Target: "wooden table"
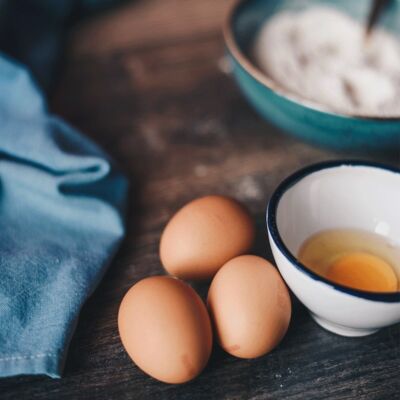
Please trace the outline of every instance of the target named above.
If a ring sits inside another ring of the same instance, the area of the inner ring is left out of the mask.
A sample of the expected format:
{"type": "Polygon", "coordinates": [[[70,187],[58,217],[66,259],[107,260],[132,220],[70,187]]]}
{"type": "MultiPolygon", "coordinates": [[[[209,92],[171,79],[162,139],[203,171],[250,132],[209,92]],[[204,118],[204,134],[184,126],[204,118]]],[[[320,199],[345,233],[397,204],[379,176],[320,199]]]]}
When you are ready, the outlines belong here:
{"type": "MultiPolygon", "coordinates": [[[[280,180],[299,167],[316,161],[347,156],[313,148],[282,134],[261,120],[246,103],[231,77],[227,75],[220,26],[230,0],[138,0],[80,23],[71,33],[64,72],[52,102],[54,109],[99,143],[118,160],[129,176],[132,184],[127,238],[100,286],[84,306],[70,349],[63,379],[55,380],[45,377],[18,377],[0,380],[0,400],[43,399],[237,399],[400,399],[400,325],[394,326],[369,337],[353,339],[336,336],[319,328],[296,300],[290,330],[280,346],[270,354],[255,360],[241,360],[231,357],[215,346],[210,363],[200,377],[191,383],[179,386],[162,384],[144,375],[130,360],[122,347],[118,336],[116,319],[119,302],[129,287],[143,277],[163,273],[158,256],[159,236],[165,224],[174,211],[195,197],[211,193],[231,195],[246,203],[256,219],[259,230],[255,253],[271,259],[264,227],[264,213],[269,196],[280,180]]],[[[207,292],[207,285],[196,285],[202,296],[207,292]]],[[[399,157],[385,162],[400,165],[399,157]]]]}

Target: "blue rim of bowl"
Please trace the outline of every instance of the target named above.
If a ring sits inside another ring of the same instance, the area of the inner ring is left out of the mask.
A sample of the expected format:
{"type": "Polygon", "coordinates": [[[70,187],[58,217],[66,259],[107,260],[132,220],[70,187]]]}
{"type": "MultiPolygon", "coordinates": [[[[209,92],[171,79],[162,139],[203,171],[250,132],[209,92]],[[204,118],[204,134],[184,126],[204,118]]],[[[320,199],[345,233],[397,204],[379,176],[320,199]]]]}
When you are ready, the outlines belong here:
{"type": "Polygon", "coordinates": [[[374,301],[389,302],[400,302],[400,292],[375,292],[359,290],[335,283],[315,273],[304,265],[289,251],[280,235],[276,220],[277,209],[280,201],[285,192],[304,178],[312,174],[326,169],[335,168],[343,166],[360,167],[369,167],[400,174],[400,169],[375,162],[351,160],[338,160],[334,161],[326,161],[310,165],[297,171],[282,181],[273,193],[268,205],[266,218],[267,228],[275,244],[281,252],[291,263],[295,267],[313,279],[322,282],[339,291],[358,297],[374,301]]]}
{"type": "Polygon", "coordinates": [[[261,71],[241,49],[236,40],[233,30],[234,20],[236,16],[248,2],[253,0],[237,0],[229,9],[223,25],[223,35],[226,47],[231,57],[254,79],[260,84],[277,95],[289,101],[297,104],[303,107],[319,112],[339,117],[375,121],[400,121],[400,115],[370,115],[361,113],[357,114],[335,109],[312,100],[307,99],[293,93],[274,81],[261,71]]]}

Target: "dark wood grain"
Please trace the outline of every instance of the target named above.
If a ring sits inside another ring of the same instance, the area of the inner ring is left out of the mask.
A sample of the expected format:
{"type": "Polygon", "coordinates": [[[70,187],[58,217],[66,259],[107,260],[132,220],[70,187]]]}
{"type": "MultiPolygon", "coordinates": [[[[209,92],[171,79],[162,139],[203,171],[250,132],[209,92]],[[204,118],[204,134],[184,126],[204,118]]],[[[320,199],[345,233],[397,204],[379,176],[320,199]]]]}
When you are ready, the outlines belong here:
{"type": "MultiPolygon", "coordinates": [[[[211,361],[202,375],[192,382],[181,386],[165,385],[146,376],[134,366],[122,348],[117,331],[116,317],[119,303],[127,289],[144,276],[163,273],[158,256],[158,244],[161,231],[171,214],[190,199],[204,194],[219,193],[234,196],[247,204],[258,224],[258,239],[254,252],[271,259],[264,228],[264,212],[269,196],[279,181],[297,168],[316,161],[346,156],[314,148],[282,134],[261,120],[246,103],[231,78],[224,72],[223,49],[220,27],[223,15],[231,0],[144,0],[133,2],[77,26],[71,34],[66,66],[52,103],[53,108],[103,146],[121,165],[131,179],[132,185],[127,238],[101,284],[83,308],[70,349],[63,379],[55,380],[45,377],[19,377],[0,380],[0,399],[229,399],[397,399],[400,392],[400,326],[394,326],[369,337],[353,339],[336,336],[319,328],[296,300],[290,330],[281,345],[269,355],[250,361],[236,359],[226,354],[215,345],[211,361]]],[[[194,285],[204,297],[207,285],[194,285]]],[[[383,161],[399,165],[399,158],[387,159],[383,161]]]]}

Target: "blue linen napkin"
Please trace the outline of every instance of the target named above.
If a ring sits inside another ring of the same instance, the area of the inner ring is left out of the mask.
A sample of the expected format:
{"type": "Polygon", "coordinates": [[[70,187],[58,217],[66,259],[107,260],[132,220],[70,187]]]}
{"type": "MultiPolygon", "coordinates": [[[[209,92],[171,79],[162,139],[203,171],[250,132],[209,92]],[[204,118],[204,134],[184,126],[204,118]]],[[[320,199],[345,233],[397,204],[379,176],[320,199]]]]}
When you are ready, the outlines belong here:
{"type": "Polygon", "coordinates": [[[47,111],[44,97],[25,68],[0,55],[0,377],[22,374],[46,374],[52,377],[60,377],[69,343],[82,305],[97,285],[124,235],[123,219],[127,193],[127,181],[117,170],[108,156],[96,145],[47,111]]]}

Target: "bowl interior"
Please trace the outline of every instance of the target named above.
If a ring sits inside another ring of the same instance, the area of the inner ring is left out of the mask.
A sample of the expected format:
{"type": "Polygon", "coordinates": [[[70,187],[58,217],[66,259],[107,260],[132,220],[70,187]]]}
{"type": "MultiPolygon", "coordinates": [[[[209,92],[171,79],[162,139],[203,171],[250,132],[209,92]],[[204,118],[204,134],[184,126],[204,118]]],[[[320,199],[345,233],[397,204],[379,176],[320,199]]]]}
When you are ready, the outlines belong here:
{"type": "MultiPolygon", "coordinates": [[[[366,20],[370,7],[370,0],[359,0],[355,1],[343,0],[251,0],[245,0],[240,3],[233,13],[231,21],[233,35],[236,43],[244,55],[251,61],[252,44],[258,31],[264,22],[273,15],[282,11],[290,11],[297,12],[315,6],[327,6],[334,7],[350,15],[355,19],[363,22],[366,20]]],[[[381,17],[379,24],[395,34],[399,34],[400,30],[400,1],[392,1],[390,12],[384,13],[381,17]]]]}
{"type": "MultiPolygon", "coordinates": [[[[400,174],[388,169],[362,165],[339,165],[331,167],[323,167],[302,176],[293,177],[293,181],[289,178],[282,189],[281,196],[276,209],[276,223],[279,234],[287,249],[296,257],[301,245],[312,235],[322,230],[331,229],[347,228],[362,229],[385,236],[391,243],[400,246],[400,174]]],[[[400,267],[396,272],[400,279],[400,267]]]]}

